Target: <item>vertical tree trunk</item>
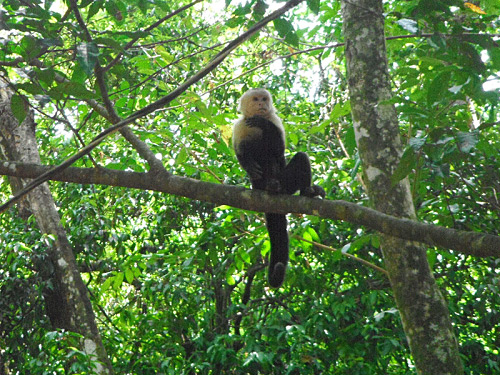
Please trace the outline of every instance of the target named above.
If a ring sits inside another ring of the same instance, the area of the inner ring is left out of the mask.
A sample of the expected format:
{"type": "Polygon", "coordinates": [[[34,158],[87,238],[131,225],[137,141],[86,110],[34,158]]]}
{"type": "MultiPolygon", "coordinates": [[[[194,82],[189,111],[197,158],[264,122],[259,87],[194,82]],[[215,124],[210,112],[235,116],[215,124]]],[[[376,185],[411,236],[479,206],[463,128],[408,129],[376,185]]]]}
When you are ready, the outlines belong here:
{"type": "MultiPolygon", "coordinates": [[[[64,229],[60,223],[60,218],[47,182],[31,192],[24,201],[25,208],[32,212],[40,229],[44,233],[53,235],[55,239],[53,244],[47,251],[54,268],[53,291],[44,291],[47,313],[54,328],[61,328],[79,333],[84,337],[81,343],[81,350],[94,357],[96,369],[99,374],[112,374],[113,370],[108,358],[95,322],[95,318],[85,285],[77,268],[75,259],[64,229]]],[[[10,110],[10,92],[0,83],[0,144],[5,155],[11,160],[32,163],[41,164],[35,137],[35,124],[31,112],[20,125],[10,110]]],[[[20,180],[15,183],[11,183],[11,186],[20,188],[20,180]]]]}
{"type": "MultiPolygon", "coordinates": [[[[343,28],[345,41],[348,81],[356,140],[363,166],[363,176],[371,201],[376,209],[388,214],[414,219],[416,218],[408,180],[404,180],[395,186],[391,185],[391,176],[399,161],[402,151],[396,112],[393,106],[382,102],[391,98],[391,93],[386,54],[382,0],[342,0],[343,28]]],[[[384,235],[382,242],[384,260],[399,311],[418,373],[431,375],[446,374],[462,374],[463,370],[447,307],[445,302],[436,284],[427,261],[426,249],[420,245],[384,235]]]]}

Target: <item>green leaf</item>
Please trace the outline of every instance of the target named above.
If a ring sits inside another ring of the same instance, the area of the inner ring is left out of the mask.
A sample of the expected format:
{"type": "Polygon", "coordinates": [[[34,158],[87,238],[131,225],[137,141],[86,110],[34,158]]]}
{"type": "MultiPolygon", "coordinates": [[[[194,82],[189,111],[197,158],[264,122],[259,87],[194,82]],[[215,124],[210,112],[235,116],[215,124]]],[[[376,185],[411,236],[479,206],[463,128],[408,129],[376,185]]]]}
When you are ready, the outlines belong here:
{"type": "Polygon", "coordinates": [[[155,49],[158,54],[162,57],[166,64],[170,64],[173,60],[174,62],[175,57],[170,53],[162,46],[157,46],[155,49]]]}
{"type": "Polygon", "coordinates": [[[114,290],[118,290],[120,287],[124,279],[124,274],[123,272],[119,272],[114,278],[113,284],[113,288],[114,290]]]}
{"type": "Polygon", "coordinates": [[[268,5],[262,0],[257,0],[253,8],[253,13],[255,14],[256,18],[257,19],[261,19],[262,17],[265,13],[268,7],[268,5]]]}
{"type": "Polygon", "coordinates": [[[128,267],[125,271],[125,277],[126,281],[130,284],[133,282],[134,278],[134,272],[129,268],[128,267]]]}
{"type": "Polygon", "coordinates": [[[214,122],[212,118],[210,110],[203,101],[199,100],[201,101],[196,101],[195,104],[196,107],[200,112],[205,119],[211,123],[213,123],[214,122]]]}
{"type": "Polygon", "coordinates": [[[114,279],[114,277],[108,277],[101,286],[100,289],[101,293],[104,292],[109,289],[110,286],[114,279]]]}
{"type": "Polygon", "coordinates": [[[94,68],[98,62],[99,50],[95,43],[83,43],[78,45],[76,49],[76,56],[77,60],[86,74],[90,77],[93,73],[94,68]]]}
{"type": "Polygon", "coordinates": [[[11,110],[15,118],[18,120],[19,124],[23,122],[27,115],[25,99],[21,96],[17,94],[14,94],[11,98],[11,110]]]}
{"type": "Polygon", "coordinates": [[[104,0],[95,0],[97,1],[93,1],[90,6],[89,9],[87,17],[87,21],[100,11],[103,8],[104,0]]]}
{"type": "Polygon", "coordinates": [[[288,42],[293,45],[298,45],[298,37],[295,31],[291,22],[282,18],[278,18],[273,21],[275,28],[277,31],[279,36],[283,38],[288,42]]]}
{"type": "Polygon", "coordinates": [[[445,72],[438,74],[433,80],[430,85],[428,89],[427,100],[429,106],[431,106],[435,103],[440,101],[448,90],[449,86],[449,82],[451,77],[451,71],[445,71],[445,72]]]}
{"type": "Polygon", "coordinates": [[[330,114],[330,119],[334,121],[340,119],[338,118],[343,117],[347,115],[351,112],[350,101],[347,101],[343,103],[336,103],[330,114]]]}
{"type": "Polygon", "coordinates": [[[25,61],[29,61],[35,58],[40,54],[41,50],[40,45],[41,47],[41,43],[35,38],[31,36],[27,35],[21,39],[20,46],[21,44],[21,54],[23,57],[25,61]]]}
{"type": "Polygon", "coordinates": [[[35,69],[36,76],[37,76],[39,80],[49,86],[54,82],[55,76],[55,71],[51,68],[46,68],[42,69],[35,69]]]}
{"type": "Polygon", "coordinates": [[[490,49],[488,52],[489,55],[494,69],[496,70],[500,70],[500,49],[496,48],[494,49],[490,49]]]}
{"type": "Polygon", "coordinates": [[[396,169],[391,177],[391,182],[393,186],[403,179],[415,168],[417,161],[416,155],[414,149],[411,147],[407,147],[402,156],[398,165],[396,169]]]}
{"type": "Polygon", "coordinates": [[[342,258],[342,254],[348,251],[350,246],[350,243],[342,248],[342,250],[337,250],[332,252],[331,255],[331,259],[334,261],[338,261],[342,258]]]}
{"type": "Polygon", "coordinates": [[[412,137],[409,142],[409,144],[415,151],[419,151],[425,144],[427,139],[426,137],[412,137]]]}
{"type": "Polygon", "coordinates": [[[184,147],[183,147],[178,154],[176,158],[176,163],[178,164],[182,164],[187,160],[189,155],[187,149],[184,147]]]}
{"type": "Polygon", "coordinates": [[[431,269],[433,268],[437,260],[437,254],[435,250],[433,249],[431,249],[427,251],[427,258],[429,265],[431,269]]]}
{"type": "Polygon", "coordinates": [[[230,285],[234,285],[236,284],[236,280],[234,279],[233,275],[227,275],[226,280],[229,286],[230,285]]]}
{"type": "Polygon", "coordinates": [[[475,147],[479,140],[478,133],[476,132],[461,132],[457,134],[457,143],[460,150],[461,151],[465,153],[470,153],[475,147]]]}
{"type": "Polygon", "coordinates": [[[112,38],[102,37],[98,37],[94,39],[94,43],[102,44],[113,49],[114,51],[119,52],[123,51],[122,45],[119,42],[112,38]]]}
{"type": "Polygon", "coordinates": [[[40,86],[40,85],[35,82],[25,82],[27,83],[22,83],[17,85],[18,90],[19,89],[22,89],[27,92],[33,95],[40,95],[44,93],[44,92],[40,86]]]}
{"type": "Polygon", "coordinates": [[[81,99],[94,99],[98,97],[97,94],[90,91],[86,89],[84,85],[76,82],[64,82],[49,91],[49,95],[55,99],[59,99],[63,98],[67,95],[73,96],[73,97],[81,99]]]}
{"type": "Polygon", "coordinates": [[[307,0],[307,4],[310,10],[315,14],[319,14],[320,6],[320,0],[307,0]]]}

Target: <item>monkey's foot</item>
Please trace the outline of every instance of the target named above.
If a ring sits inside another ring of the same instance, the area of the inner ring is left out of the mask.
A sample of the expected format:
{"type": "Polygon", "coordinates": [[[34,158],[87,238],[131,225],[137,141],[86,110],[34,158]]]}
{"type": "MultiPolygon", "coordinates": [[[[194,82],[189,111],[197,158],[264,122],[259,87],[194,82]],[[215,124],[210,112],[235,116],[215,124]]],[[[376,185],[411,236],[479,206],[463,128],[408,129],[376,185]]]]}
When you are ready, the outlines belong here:
{"type": "Polygon", "coordinates": [[[269,269],[269,283],[271,287],[275,288],[279,288],[282,284],[284,280],[286,269],[286,268],[284,264],[280,262],[279,262],[274,265],[274,269],[273,270],[269,269]]]}
{"type": "Polygon", "coordinates": [[[312,185],[312,186],[305,188],[300,191],[300,195],[303,196],[314,198],[315,197],[319,197],[324,198],[326,195],[325,190],[321,187],[317,185],[312,185]]]}

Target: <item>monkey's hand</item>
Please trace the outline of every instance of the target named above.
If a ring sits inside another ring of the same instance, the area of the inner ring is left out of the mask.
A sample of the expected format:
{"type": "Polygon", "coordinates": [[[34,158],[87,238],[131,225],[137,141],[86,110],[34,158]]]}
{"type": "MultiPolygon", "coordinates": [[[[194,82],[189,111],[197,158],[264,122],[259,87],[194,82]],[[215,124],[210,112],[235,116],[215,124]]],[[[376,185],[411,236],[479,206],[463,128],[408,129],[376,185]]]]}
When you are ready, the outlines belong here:
{"type": "Polygon", "coordinates": [[[281,185],[278,179],[269,179],[266,184],[266,191],[267,191],[271,193],[279,193],[281,190],[281,185]]]}
{"type": "Polygon", "coordinates": [[[245,124],[249,127],[256,127],[263,130],[267,128],[272,128],[274,125],[275,127],[274,123],[267,119],[261,116],[257,115],[251,117],[249,117],[245,119],[245,124]]]}
{"type": "Polygon", "coordinates": [[[258,180],[262,178],[263,172],[261,166],[250,156],[248,152],[237,153],[237,158],[242,168],[246,171],[249,176],[251,180],[258,180]]]}
{"type": "Polygon", "coordinates": [[[324,189],[321,187],[317,185],[313,185],[308,187],[301,190],[300,193],[301,196],[312,197],[310,198],[319,197],[324,198],[326,194],[324,189]]]}
{"type": "Polygon", "coordinates": [[[251,180],[258,180],[262,178],[263,173],[262,169],[259,164],[254,161],[250,162],[244,166],[244,168],[248,174],[251,180]]]}

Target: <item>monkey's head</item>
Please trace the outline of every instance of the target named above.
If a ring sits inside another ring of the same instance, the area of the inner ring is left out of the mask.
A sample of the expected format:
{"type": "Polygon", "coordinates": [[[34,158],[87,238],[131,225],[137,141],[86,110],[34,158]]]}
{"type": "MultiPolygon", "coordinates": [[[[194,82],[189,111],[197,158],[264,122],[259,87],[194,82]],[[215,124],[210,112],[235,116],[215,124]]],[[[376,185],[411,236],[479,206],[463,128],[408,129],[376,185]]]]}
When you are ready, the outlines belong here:
{"type": "Polygon", "coordinates": [[[276,112],[272,102],[272,98],[270,94],[267,90],[260,88],[254,88],[256,89],[251,89],[244,93],[240,100],[239,105],[239,109],[242,114],[246,118],[254,116],[260,116],[268,118],[276,112]]]}

